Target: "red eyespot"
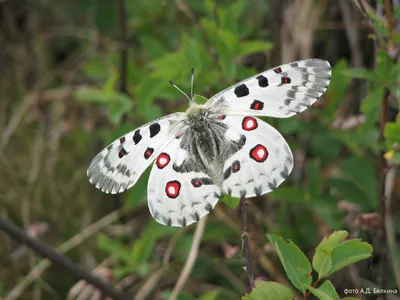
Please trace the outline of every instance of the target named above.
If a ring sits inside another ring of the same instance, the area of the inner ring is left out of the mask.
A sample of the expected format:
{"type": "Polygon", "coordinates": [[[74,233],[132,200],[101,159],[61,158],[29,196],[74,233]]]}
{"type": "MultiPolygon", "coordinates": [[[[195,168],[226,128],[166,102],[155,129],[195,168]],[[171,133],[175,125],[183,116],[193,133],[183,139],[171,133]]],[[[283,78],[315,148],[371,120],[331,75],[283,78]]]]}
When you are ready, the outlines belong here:
{"type": "Polygon", "coordinates": [[[268,151],[264,145],[258,144],[250,150],[249,154],[251,158],[258,162],[264,162],[267,158],[269,154],[268,151]]]}
{"type": "Polygon", "coordinates": [[[175,181],[171,181],[166,184],[165,191],[168,197],[171,198],[175,199],[176,198],[179,196],[179,192],[180,192],[181,185],[179,181],[173,180],[175,181]]]}
{"type": "Polygon", "coordinates": [[[257,120],[255,118],[251,117],[245,117],[242,122],[242,128],[247,131],[251,131],[257,128],[258,126],[257,120]]]}
{"type": "Polygon", "coordinates": [[[166,153],[161,153],[158,157],[156,163],[158,168],[161,169],[162,169],[168,165],[170,161],[170,156],[166,153]]]}

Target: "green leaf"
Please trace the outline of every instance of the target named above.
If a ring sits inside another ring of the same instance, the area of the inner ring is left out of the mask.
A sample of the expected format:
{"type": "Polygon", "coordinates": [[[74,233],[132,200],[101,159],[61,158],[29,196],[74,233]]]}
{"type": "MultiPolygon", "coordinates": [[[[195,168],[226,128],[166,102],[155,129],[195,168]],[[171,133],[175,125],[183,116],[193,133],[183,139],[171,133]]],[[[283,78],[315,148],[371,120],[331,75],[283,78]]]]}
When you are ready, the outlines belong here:
{"type": "Polygon", "coordinates": [[[201,95],[195,94],[194,93],[194,98],[198,104],[205,104],[208,100],[207,98],[201,95]]]}
{"type": "Polygon", "coordinates": [[[311,284],[312,278],[311,274],[312,268],[310,263],[307,258],[301,250],[291,241],[285,241],[282,237],[272,234],[267,235],[267,236],[276,251],[285,270],[287,275],[294,286],[305,294],[306,289],[303,286],[311,284]]]}
{"type": "Polygon", "coordinates": [[[108,116],[111,121],[116,125],[120,124],[123,115],[128,112],[132,109],[133,105],[132,99],[128,96],[122,93],[116,92],[111,93],[110,91],[109,95],[113,97],[113,101],[109,102],[108,116]]]}
{"type": "Polygon", "coordinates": [[[367,113],[376,110],[380,110],[380,105],[383,97],[384,91],[384,87],[380,85],[372,90],[368,91],[368,92],[362,103],[361,107],[361,111],[365,113],[367,113]]]}
{"type": "Polygon", "coordinates": [[[220,291],[218,290],[215,290],[207,292],[201,296],[201,297],[197,299],[199,300],[217,300],[219,299],[220,291]]]}
{"type": "Polygon", "coordinates": [[[112,96],[99,89],[91,88],[87,88],[83,89],[80,89],[75,92],[74,96],[78,102],[85,103],[102,104],[106,104],[112,101],[112,96]]]}
{"type": "Polygon", "coordinates": [[[352,239],[339,244],[333,249],[331,253],[332,259],[332,267],[330,271],[326,276],[330,275],[338,270],[343,268],[350,264],[354,263],[371,256],[373,249],[371,245],[366,242],[362,242],[361,239],[352,239]]]}
{"type": "Polygon", "coordinates": [[[318,288],[317,289],[310,286],[307,286],[307,287],[311,292],[313,294],[319,298],[317,299],[324,300],[340,300],[340,299],[335,289],[332,284],[329,280],[327,280],[318,288]]]}
{"type": "Polygon", "coordinates": [[[241,300],[293,300],[294,296],[290,289],[280,283],[268,281],[258,281],[255,283],[256,287],[250,292],[252,293],[244,295],[241,300]]]}
{"type": "Polygon", "coordinates": [[[226,194],[224,194],[221,200],[221,201],[225,203],[232,208],[236,208],[239,204],[240,202],[240,198],[233,197],[226,194]]]}
{"type": "Polygon", "coordinates": [[[325,237],[317,247],[316,252],[313,258],[312,264],[314,269],[316,270],[319,275],[319,278],[321,278],[328,274],[332,267],[332,262],[331,253],[334,248],[337,244],[345,239],[347,235],[347,231],[339,231],[332,233],[329,237],[325,237]]]}
{"type": "Polygon", "coordinates": [[[391,70],[392,66],[392,60],[390,56],[386,51],[380,50],[379,49],[376,59],[377,59],[376,66],[377,73],[381,82],[383,83],[387,83],[387,81],[390,81],[391,70]]]}
{"type": "Polygon", "coordinates": [[[371,81],[378,81],[379,79],[377,75],[373,72],[368,70],[369,69],[361,68],[351,68],[353,69],[343,70],[342,72],[343,74],[348,76],[350,77],[364,79],[371,81]]]}
{"type": "Polygon", "coordinates": [[[334,120],[336,116],[337,110],[342,101],[345,96],[351,78],[347,76],[343,76],[342,72],[348,69],[348,63],[343,59],[337,63],[333,66],[332,71],[332,76],[328,88],[326,92],[327,98],[329,100],[324,106],[323,115],[329,118],[329,120],[334,120]]]}
{"type": "Polygon", "coordinates": [[[199,51],[196,40],[192,38],[187,35],[184,35],[182,39],[182,50],[186,59],[186,64],[192,68],[199,69],[203,68],[202,67],[201,61],[199,55],[199,51]]]}
{"type": "Polygon", "coordinates": [[[116,84],[119,78],[119,74],[118,74],[117,70],[114,69],[111,73],[111,74],[105,83],[103,87],[103,91],[107,94],[111,94],[113,93],[116,86],[116,84]]]}
{"type": "Polygon", "coordinates": [[[255,53],[264,52],[271,50],[273,46],[273,44],[269,42],[258,40],[255,40],[251,41],[245,41],[240,43],[239,46],[238,52],[235,54],[240,57],[250,55],[255,53]]]}

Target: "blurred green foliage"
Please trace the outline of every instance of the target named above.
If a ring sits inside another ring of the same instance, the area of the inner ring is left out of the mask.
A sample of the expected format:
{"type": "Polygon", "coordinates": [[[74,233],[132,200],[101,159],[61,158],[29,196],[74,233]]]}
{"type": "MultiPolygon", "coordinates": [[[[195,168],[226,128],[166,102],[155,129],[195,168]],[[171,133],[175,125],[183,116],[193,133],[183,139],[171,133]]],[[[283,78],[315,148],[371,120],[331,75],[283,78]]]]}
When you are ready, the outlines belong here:
{"type": "MultiPolygon", "coordinates": [[[[126,45],[121,45],[117,35],[119,15],[116,5],[106,1],[89,1],[47,3],[28,1],[27,11],[43,22],[41,31],[27,28],[27,46],[41,44],[54,56],[46,57],[51,68],[49,89],[80,84],[73,94],[74,101],[63,100],[63,110],[70,114],[62,120],[70,126],[53,151],[45,147],[52,144],[48,139],[35,141],[34,136],[42,136],[50,121],[27,121],[18,128],[6,154],[11,172],[4,172],[2,191],[7,214],[20,224],[42,218],[53,225],[53,244],[60,244],[111,208],[103,206],[113,200],[90,186],[84,174],[90,160],[96,152],[120,136],[147,122],[170,113],[187,109],[187,100],[167,82],[171,79],[186,92],[190,85],[190,69],[195,68],[195,91],[201,102],[225,88],[258,72],[281,63],[280,58],[271,54],[285,42],[277,40],[274,24],[285,26],[275,10],[282,2],[270,1],[203,1],[125,1],[128,37],[126,45]],[[72,79],[66,75],[53,75],[61,66],[56,62],[77,53],[83,57],[72,79]],[[42,148],[45,161],[55,161],[52,167],[43,162],[37,180],[33,180],[35,173],[27,178],[26,169],[36,169],[30,159],[42,148]],[[126,79],[128,91],[124,94],[118,89],[122,74],[119,66],[121,51],[125,47],[128,54],[126,79]],[[29,199],[22,210],[18,199],[29,199]],[[22,170],[25,174],[11,177],[15,170],[22,170]],[[11,185],[16,194],[7,192],[11,185]]],[[[288,119],[264,118],[282,133],[295,155],[295,169],[287,182],[265,197],[251,201],[249,217],[251,236],[259,252],[255,257],[256,273],[268,278],[274,274],[262,263],[267,255],[270,264],[279,265],[277,257],[266,251],[265,233],[278,234],[292,241],[288,244],[276,235],[268,236],[291,282],[303,293],[308,289],[317,296],[321,293],[337,296],[329,280],[317,287],[310,288],[312,267],[324,278],[344,266],[370,255],[369,248],[358,239],[330,244],[327,238],[318,246],[311,265],[311,254],[322,234],[345,228],[374,244],[377,232],[360,229],[344,220],[351,212],[338,209],[341,201],[357,206],[359,214],[374,212],[379,208],[378,161],[382,150],[390,163],[400,164],[400,119],[389,120],[384,129],[384,140],[379,141],[379,125],[382,100],[389,92],[393,100],[392,107],[398,110],[400,63],[394,59],[388,49],[389,31],[383,20],[370,13],[376,33],[369,36],[382,44],[379,51],[365,50],[364,56],[374,61],[365,68],[350,68],[349,55],[341,58],[339,52],[347,42],[320,28],[316,39],[320,44],[335,45],[332,52],[321,46],[312,48],[312,53],[331,62],[333,71],[328,91],[315,105],[299,116],[288,119]],[[303,278],[297,284],[288,270],[292,258],[301,265],[303,278]],[[356,91],[366,86],[359,106],[342,113],[344,104],[355,106],[356,91]],[[360,114],[363,121],[351,123],[360,114]],[[286,251],[296,254],[287,259],[286,251]],[[359,250],[359,256],[352,256],[359,250]]],[[[82,244],[84,255],[77,250],[71,254],[76,260],[89,255],[96,262],[110,255],[114,260],[112,270],[115,282],[132,275],[135,280],[134,291],[138,290],[160,270],[164,272],[155,291],[161,299],[168,299],[189,253],[193,238],[193,227],[182,229],[165,227],[155,222],[148,211],[146,201],[148,169],[133,188],[121,195],[127,210],[138,212],[133,219],[132,230],[124,234],[112,234],[106,230],[96,235],[95,241],[82,244]],[[170,246],[172,250],[168,265],[162,260],[170,246]]],[[[179,299],[234,299],[246,294],[246,275],[243,269],[243,259],[235,247],[240,248],[240,229],[237,211],[238,199],[226,195],[208,220],[202,240],[202,247],[193,270],[188,288],[179,294],[179,299]],[[233,251],[232,257],[228,255],[227,247],[233,251]]],[[[11,99],[8,111],[16,112],[19,99],[31,90],[32,73],[41,79],[39,60],[35,53],[27,58],[34,64],[21,81],[19,57],[14,58],[12,48],[7,53],[16,65],[8,66],[11,76],[6,90],[11,99]]],[[[282,295],[293,295],[289,288],[270,282],[257,282],[257,288],[246,299],[258,299],[265,296],[263,289],[273,289],[282,295]]],[[[56,269],[58,276],[45,278],[64,291],[75,281],[56,269]]],[[[60,118],[56,99],[42,104],[54,119],[60,118]]],[[[0,296],[19,280],[0,276],[0,296]]],[[[371,272],[371,264],[360,266],[370,281],[376,281],[376,272],[371,272]]],[[[396,45],[400,40],[399,31],[390,35],[391,42],[396,45]]],[[[329,7],[325,7],[327,17],[337,21],[329,7]]],[[[389,270],[389,286],[394,286],[393,270],[389,270]]],[[[40,116],[47,114],[39,105],[34,111],[40,116]]],[[[393,19],[400,18],[398,6],[393,12],[393,19]]],[[[7,260],[5,271],[13,269],[7,260]]]]}

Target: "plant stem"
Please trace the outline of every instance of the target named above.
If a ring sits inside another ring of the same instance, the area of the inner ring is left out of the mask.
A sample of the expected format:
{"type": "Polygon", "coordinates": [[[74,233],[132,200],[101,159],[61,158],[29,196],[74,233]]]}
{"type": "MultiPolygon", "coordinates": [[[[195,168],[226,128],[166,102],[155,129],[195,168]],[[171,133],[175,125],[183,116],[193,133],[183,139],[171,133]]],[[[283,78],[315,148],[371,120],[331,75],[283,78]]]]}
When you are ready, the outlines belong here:
{"type": "Polygon", "coordinates": [[[247,214],[247,207],[248,203],[246,198],[241,198],[241,209],[243,228],[242,239],[244,256],[246,261],[246,271],[248,275],[249,281],[249,291],[251,291],[255,286],[254,279],[254,275],[251,260],[251,255],[249,247],[248,235],[249,231],[248,229],[247,214]]]}

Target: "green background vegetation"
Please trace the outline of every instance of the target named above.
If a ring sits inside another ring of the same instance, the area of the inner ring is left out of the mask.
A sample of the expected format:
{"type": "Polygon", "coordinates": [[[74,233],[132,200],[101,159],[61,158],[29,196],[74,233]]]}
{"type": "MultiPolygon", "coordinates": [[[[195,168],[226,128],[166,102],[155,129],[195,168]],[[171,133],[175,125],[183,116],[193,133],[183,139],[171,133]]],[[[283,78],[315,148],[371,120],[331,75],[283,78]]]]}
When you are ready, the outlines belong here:
{"type": "MultiPolygon", "coordinates": [[[[400,158],[400,119],[396,122],[399,100],[400,5],[398,1],[335,0],[210,1],[158,0],[124,1],[87,0],[83,1],[9,0],[0,3],[0,214],[53,247],[61,247],[65,255],[107,280],[132,294],[154,299],[169,299],[192,247],[195,225],[182,229],[163,226],[152,220],[146,201],[148,169],[131,190],[118,196],[106,195],[92,187],[86,177],[86,170],[93,156],[118,137],[155,118],[187,108],[187,100],[167,82],[171,79],[186,92],[189,88],[191,67],[196,69],[195,92],[208,98],[226,87],[266,69],[288,62],[315,57],[328,60],[333,68],[332,79],[326,94],[304,113],[289,119],[264,119],[282,133],[294,153],[295,167],[289,179],[274,192],[249,200],[250,247],[253,257],[253,268],[257,279],[275,281],[287,285],[296,296],[303,294],[291,284],[267,234],[277,234],[294,242],[311,261],[316,247],[324,237],[337,230],[346,229],[350,238],[361,238],[374,246],[373,256],[328,276],[340,297],[344,297],[344,289],[366,287],[400,288],[400,220],[399,215],[400,184],[397,168],[400,158]]],[[[241,219],[236,199],[225,198],[208,217],[197,258],[191,273],[177,299],[238,299],[248,291],[247,276],[241,254],[241,219]]],[[[39,257],[0,232],[0,296],[12,298],[9,293],[17,288],[25,287],[18,299],[63,299],[79,290],[74,275],[52,265],[39,276],[26,277],[33,270],[38,270],[39,257]]]]}

